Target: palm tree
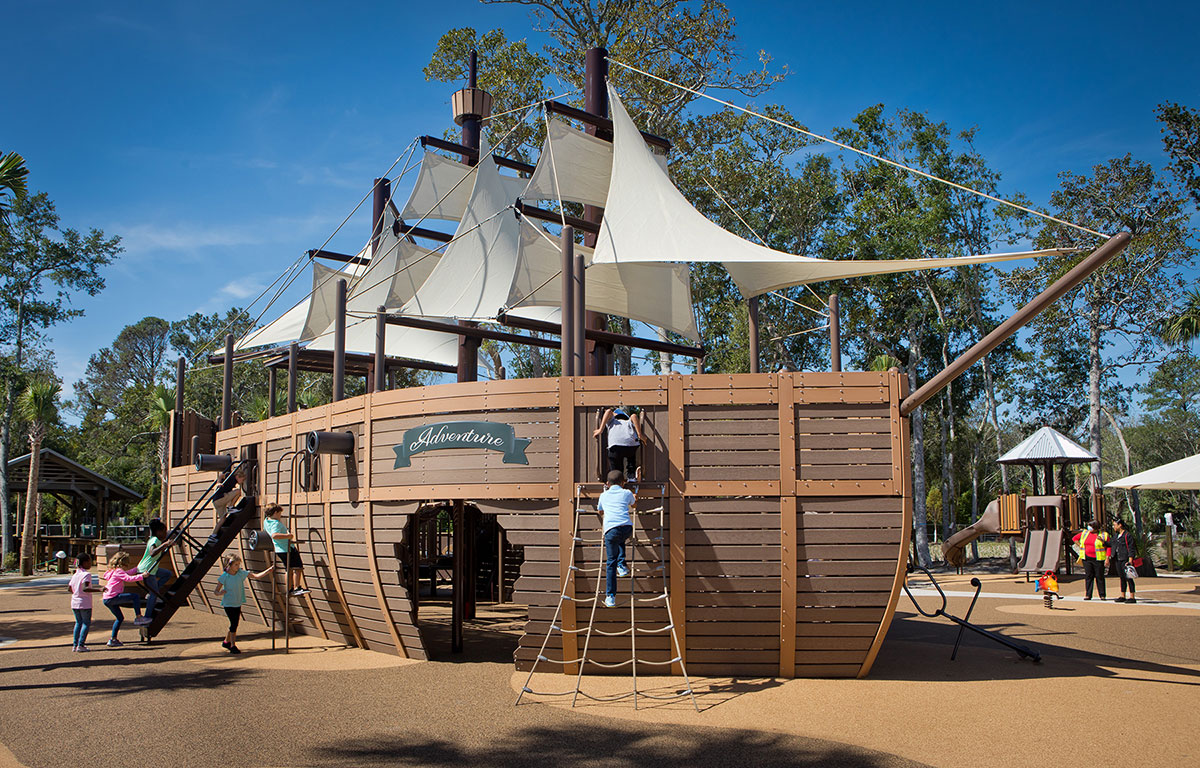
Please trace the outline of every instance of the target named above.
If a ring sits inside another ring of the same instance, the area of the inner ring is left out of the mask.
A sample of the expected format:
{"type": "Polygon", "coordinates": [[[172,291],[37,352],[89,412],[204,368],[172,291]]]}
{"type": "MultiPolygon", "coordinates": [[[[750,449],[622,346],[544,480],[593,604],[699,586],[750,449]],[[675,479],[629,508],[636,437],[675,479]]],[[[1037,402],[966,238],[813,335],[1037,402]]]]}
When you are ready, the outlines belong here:
{"type": "Polygon", "coordinates": [[[30,459],[26,509],[20,561],[21,574],[28,576],[33,574],[34,547],[40,516],[40,495],[37,491],[41,446],[51,424],[57,419],[57,399],[61,388],[57,382],[46,379],[33,380],[21,395],[18,404],[20,414],[29,425],[30,459]]]}
{"type": "Polygon", "coordinates": [[[170,443],[170,426],[175,403],[174,393],[159,383],[152,394],[147,418],[151,427],[159,431],[158,456],[160,467],[160,518],[166,518],[166,509],[170,443]]]}
{"type": "Polygon", "coordinates": [[[27,193],[26,180],[29,172],[22,156],[14,152],[4,154],[0,153],[0,218],[6,218],[8,211],[8,201],[4,199],[6,191],[15,197],[21,197],[27,193]]]}
{"type": "Polygon", "coordinates": [[[1186,299],[1183,305],[1177,313],[1167,318],[1163,323],[1161,335],[1164,341],[1170,344],[1184,345],[1200,337],[1200,289],[1194,289],[1186,294],[1186,299]]]}

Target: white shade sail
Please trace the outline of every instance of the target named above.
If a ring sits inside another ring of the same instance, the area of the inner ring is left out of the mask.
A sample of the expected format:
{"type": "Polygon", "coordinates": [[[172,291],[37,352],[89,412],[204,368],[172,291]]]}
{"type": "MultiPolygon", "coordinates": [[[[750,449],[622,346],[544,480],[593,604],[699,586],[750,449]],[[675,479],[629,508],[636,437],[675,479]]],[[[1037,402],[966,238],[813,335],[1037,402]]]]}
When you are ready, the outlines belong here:
{"type": "MultiPolygon", "coordinates": [[[[613,144],[579,130],[560,120],[549,120],[547,135],[534,171],[522,196],[525,200],[562,200],[604,207],[608,196],[613,160],[613,144]]],[[[651,152],[647,147],[647,152],[665,173],[667,157],[651,152]]]]}
{"type": "MultiPolygon", "coordinates": [[[[399,215],[410,224],[421,219],[437,219],[460,221],[472,193],[474,167],[455,161],[433,152],[425,150],[417,180],[408,200],[399,215]]],[[[513,203],[524,191],[527,180],[515,177],[496,175],[508,203],[513,203]]]]}
{"type": "MultiPolygon", "coordinates": [[[[333,323],[338,275],[352,281],[357,271],[352,267],[347,271],[335,269],[315,261],[312,264],[312,290],[310,294],[274,321],[239,340],[235,347],[239,350],[311,339],[325,331],[333,323]]],[[[364,248],[358,255],[365,258],[369,248],[364,248]]]]}
{"type": "MultiPolygon", "coordinates": [[[[477,167],[472,192],[454,239],[446,248],[442,259],[401,312],[409,315],[474,320],[493,320],[507,304],[520,258],[521,224],[510,209],[514,201],[499,174],[497,165],[485,149],[481,154],[482,159],[477,167]]],[[[530,307],[516,310],[513,314],[544,320],[558,319],[558,309],[530,307]]]]}
{"type": "Polygon", "coordinates": [[[385,224],[375,254],[365,272],[351,287],[347,302],[348,311],[357,313],[374,312],[382,305],[391,310],[398,310],[410,299],[436,266],[441,257],[440,253],[419,246],[407,240],[401,240],[394,235],[390,224],[385,224]]]}
{"type": "MultiPolygon", "coordinates": [[[[690,290],[690,277],[686,264],[590,264],[585,271],[585,301],[587,310],[626,317],[674,331],[696,342],[700,341],[690,290]]],[[[559,306],[561,302],[561,240],[523,219],[521,225],[521,257],[509,297],[509,305],[514,307],[559,306]]],[[[577,244],[576,249],[590,261],[592,249],[577,244]]]]}
{"type": "Polygon", "coordinates": [[[672,183],[664,170],[655,162],[615,91],[609,88],[614,128],[614,153],[610,189],[594,259],[597,263],[666,262],[721,262],[746,297],[788,286],[841,278],[994,262],[1067,252],[1056,250],[931,259],[864,261],[828,260],[789,254],[751,242],[721,228],[697,210],[672,183]]]}
{"type": "Polygon", "coordinates": [[[1188,490],[1200,490],[1200,454],[1197,454],[1107,483],[1105,487],[1136,489],[1188,490]]]}
{"type": "MultiPolygon", "coordinates": [[[[453,365],[457,364],[459,337],[454,334],[389,325],[386,332],[385,353],[388,357],[397,357],[453,365]]],[[[345,348],[348,353],[374,354],[376,341],[376,320],[372,317],[367,319],[347,318],[345,348]]],[[[334,335],[332,327],[307,344],[308,349],[330,351],[334,349],[334,335]]]]}

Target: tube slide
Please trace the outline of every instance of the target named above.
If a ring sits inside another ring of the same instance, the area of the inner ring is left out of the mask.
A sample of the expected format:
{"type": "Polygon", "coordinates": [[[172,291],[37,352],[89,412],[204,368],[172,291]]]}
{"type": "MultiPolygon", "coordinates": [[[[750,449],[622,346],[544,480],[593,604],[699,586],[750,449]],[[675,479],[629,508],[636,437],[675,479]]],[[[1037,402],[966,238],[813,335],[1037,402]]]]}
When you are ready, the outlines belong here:
{"type": "Polygon", "coordinates": [[[1000,530],[999,501],[994,499],[988,505],[978,521],[949,537],[943,544],[943,554],[945,562],[952,567],[961,567],[965,562],[964,550],[966,546],[983,534],[996,533],[1000,530]]]}

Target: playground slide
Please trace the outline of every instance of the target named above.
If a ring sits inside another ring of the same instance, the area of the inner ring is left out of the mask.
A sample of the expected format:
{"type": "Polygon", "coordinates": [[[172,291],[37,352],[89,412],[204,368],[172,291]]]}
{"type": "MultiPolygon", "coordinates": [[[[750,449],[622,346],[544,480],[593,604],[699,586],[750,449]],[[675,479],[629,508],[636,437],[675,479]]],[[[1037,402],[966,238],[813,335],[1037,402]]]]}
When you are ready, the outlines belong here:
{"type": "Polygon", "coordinates": [[[954,567],[961,567],[965,562],[965,547],[980,536],[987,533],[997,533],[1000,529],[999,500],[993,500],[988,505],[978,521],[949,537],[943,544],[943,555],[947,565],[954,567]]]}
{"type": "Polygon", "coordinates": [[[1060,563],[1063,549],[1063,531],[1055,529],[1035,529],[1027,531],[1025,541],[1023,554],[1017,568],[1018,572],[1035,572],[1056,571],[1060,563]]]}

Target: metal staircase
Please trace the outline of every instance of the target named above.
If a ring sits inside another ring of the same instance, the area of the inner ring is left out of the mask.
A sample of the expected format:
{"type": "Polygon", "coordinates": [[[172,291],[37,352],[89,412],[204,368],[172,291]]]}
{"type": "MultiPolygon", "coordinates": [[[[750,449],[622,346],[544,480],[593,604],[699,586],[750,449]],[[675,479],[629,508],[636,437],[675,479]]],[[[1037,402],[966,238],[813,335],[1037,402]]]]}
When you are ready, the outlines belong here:
{"type": "Polygon", "coordinates": [[[214,481],[210,487],[168,534],[168,538],[186,542],[192,549],[192,557],[185,567],[170,584],[158,600],[150,623],[142,628],[143,636],[150,640],[162,630],[179,608],[185,605],[188,597],[200,584],[203,578],[244,528],[257,517],[258,507],[256,498],[252,495],[245,495],[236,506],[230,507],[223,521],[203,543],[188,534],[188,530],[208,503],[232,490],[234,474],[238,467],[249,464],[248,459],[231,469],[225,482],[214,481]]]}

